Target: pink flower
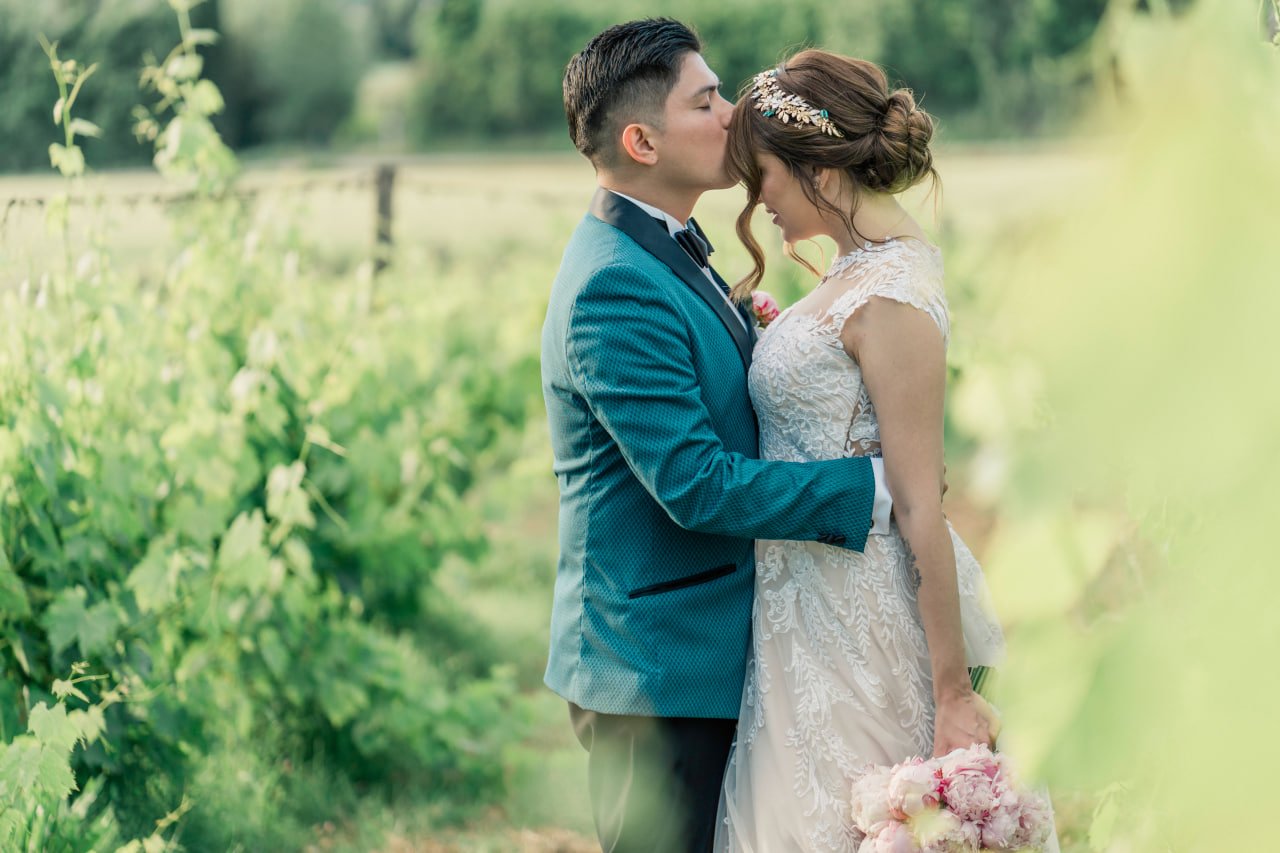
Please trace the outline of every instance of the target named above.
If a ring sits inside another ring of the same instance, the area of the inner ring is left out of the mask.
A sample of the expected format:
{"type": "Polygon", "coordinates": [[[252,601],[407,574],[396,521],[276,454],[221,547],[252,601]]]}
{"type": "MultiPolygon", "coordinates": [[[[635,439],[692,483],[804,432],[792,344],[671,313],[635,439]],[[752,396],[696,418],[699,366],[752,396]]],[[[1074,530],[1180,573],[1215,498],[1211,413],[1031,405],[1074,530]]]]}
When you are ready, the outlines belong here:
{"type": "Polygon", "coordinates": [[[1016,837],[1020,830],[1019,815],[1015,809],[1008,809],[998,808],[989,814],[983,823],[981,833],[983,847],[998,849],[1016,849],[1022,845],[1016,844],[1016,837]]]}
{"type": "Polygon", "coordinates": [[[932,766],[918,759],[895,767],[888,786],[888,804],[892,811],[909,817],[938,806],[940,801],[938,792],[939,782],[932,766]]]}
{"type": "Polygon", "coordinates": [[[917,757],[892,767],[868,767],[852,786],[849,813],[857,830],[865,835],[857,853],[966,853],[1042,849],[1053,830],[1052,810],[1045,794],[1017,787],[1008,759],[984,746],[973,746],[930,761],[917,757]]]}
{"type": "Polygon", "coordinates": [[[956,749],[939,759],[942,775],[946,778],[959,774],[977,773],[993,779],[1004,770],[1003,756],[993,754],[985,744],[978,744],[966,749],[956,749]]]}
{"type": "Polygon", "coordinates": [[[1000,758],[991,753],[984,744],[965,750],[955,750],[940,761],[942,780],[941,793],[946,806],[963,820],[980,823],[1001,806],[1012,807],[1016,804],[1016,796],[1008,787],[1000,758]]]}
{"type": "Polygon", "coordinates": [[[858,853],[923,853],[922,849],[909,828],[904,824],[896,822],[889,822],[883,826],[876,835],[865,838],[858,849],[858,853]]]}
{"type": "Polygon", "coordinates": [[[851,816],[854,826],[860,831],[866,834],[874,834],[874,827],[892,818],[888,802],[888,786],[891,775],[891,768],[883,766],[872,768],[854,783],[850,796],[851,816]]]}
{"type": "Polygon", "coordinates": [[[1038,849],[1044,845],[1053,829],[1053,814],[1047,798],[1040,793],[1025,793],[1020,797],[1018,813],[1019,827],[1013,836],[1013,845],[1016,849],[1029,847],[1038,849]]]}
{"type": "Polygon", "coordinates": [[[967,850],[977,850],[981,840],[981,833],[976,825],[964,822],[953,813],[945,809],[935,808],[922,812],[911,819],[909,825],[915,837],[925,853],[956,853],[967,850]]]}
{"type": "Polygon", "coordinates": [[[946,778],[943,794],[947,808],[956,813],[962,820],[980,822],[999,806],[1002,793],[1001,787],[982,773],[977,771],[969,771],[946,778]]]}
{"type": "Polygon", "coordinates": [[[777,302],[771,295],[764,291],[757,290],[752,293],[752,305],[758,323],[761,328],[767,327],[781,313],[777,302]]]}

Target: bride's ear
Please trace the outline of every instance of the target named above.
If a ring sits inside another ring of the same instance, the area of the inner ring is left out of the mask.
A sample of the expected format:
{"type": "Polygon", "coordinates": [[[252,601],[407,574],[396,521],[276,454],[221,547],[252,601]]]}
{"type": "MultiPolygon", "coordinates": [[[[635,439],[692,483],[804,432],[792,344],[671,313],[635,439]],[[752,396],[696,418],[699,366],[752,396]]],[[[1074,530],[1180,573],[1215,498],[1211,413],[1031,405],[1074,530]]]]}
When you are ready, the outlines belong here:
{"type": "Polygon", "coordinates": [[[658,153],[651,136],[651,127],[638,123],[633,123],[626,126],[621,133],[621,144],[624,151],[629,158],[638,164],[652,166],[658,162],[658,153]]]}
{"type": "Polygon", "coordinates": [[[837,188],[833,183],[835,176],[835,170],[828,168],[818,168],[814,170],[812,180],[814,189],[820,194],[827,195],[829,191],[837,188]]]}

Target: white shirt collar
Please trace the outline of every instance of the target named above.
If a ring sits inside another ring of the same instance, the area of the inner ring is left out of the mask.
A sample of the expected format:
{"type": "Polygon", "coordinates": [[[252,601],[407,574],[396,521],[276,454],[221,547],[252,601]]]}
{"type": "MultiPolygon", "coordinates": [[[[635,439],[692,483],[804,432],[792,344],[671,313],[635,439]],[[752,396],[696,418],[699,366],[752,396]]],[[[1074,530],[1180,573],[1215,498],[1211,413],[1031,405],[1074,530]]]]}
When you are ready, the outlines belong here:
{"type": "Polygon", "coordinates": [[[659,208],[615,190],[608,190],[616,195],[631,202],[653,217],[664,220],[667,224],[669,235],[674,236],[679,231],[683,230],[688,226],[659,208]]]}

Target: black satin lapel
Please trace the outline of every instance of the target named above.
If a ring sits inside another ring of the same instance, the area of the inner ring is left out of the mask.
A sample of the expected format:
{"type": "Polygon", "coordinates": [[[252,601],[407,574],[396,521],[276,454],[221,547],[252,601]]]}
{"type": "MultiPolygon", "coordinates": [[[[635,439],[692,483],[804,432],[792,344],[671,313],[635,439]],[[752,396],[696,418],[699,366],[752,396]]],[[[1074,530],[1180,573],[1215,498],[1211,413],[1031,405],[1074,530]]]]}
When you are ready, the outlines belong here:
{"type": "MultiPolygon", "coordinates": [[[[743,303],[735,302],[735,305],[740,316],[742,316],[749,331],[749,341],[753,347],[757,339],[756,324],[756,320],[753,310],[743,303]]],[[[713,277],[727,289],[731,289],[725,281],[713,267],[711,269],[713,277]]]]}
{"type": "Polygon", "coordinates": [[[665,264],[710,306],[732,336],[745,366],[750,364],[753,335],[736,317],[737,312],[729,306],[717,288],[661,226],[638,206],[601,187],[593,198],[589,211],[593,216],[625,233],[646,251],[665,264]]]}

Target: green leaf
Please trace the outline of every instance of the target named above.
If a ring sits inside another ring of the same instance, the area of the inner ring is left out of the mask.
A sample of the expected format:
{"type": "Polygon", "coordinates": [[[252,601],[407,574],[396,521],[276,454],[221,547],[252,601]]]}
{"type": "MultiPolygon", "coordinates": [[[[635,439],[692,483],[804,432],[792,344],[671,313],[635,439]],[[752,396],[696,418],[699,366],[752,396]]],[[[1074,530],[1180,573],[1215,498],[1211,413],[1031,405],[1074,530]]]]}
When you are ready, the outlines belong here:
{"type": "Polygon", "coordinates": [[[140,612],[147,613],[164,608],[176,600],[179,579],[188,562],[181,552],[173,552],[174,537],[167,536],[153,539],[144,558],[132,571],[124,584],[133,593],[140,612]]]}
{"type": "Polygon", "coordinates": [[[52,652],[56,655],[69,646],[75,641],[80,625],[86,614],[85,604],[86,591],[78,586],[62,591],[47,609],[41,622],[47,633],[52,652]]]}
{"type": "Polygon", "coordinates": [[[219,35],[216,30],[208,29],[202,29],[196,28],[188,31],[184,39],[184,43],[188,45],[210,45],[214,44],[218,41],[219,35]]]}
{"type": "Polygon", "coordinates": [[[63,799],[76,789],[75,779],[70,766],[69,755],[57,748],[45,747],[40,751],[36,773],[36,784],[48,794],[56,799],[63,799]]]}
{"type": "Polygon", "coordinates": [[[17,619],[27,618],[31,615],[30,603],[24,585],[12,568],[2,540],[0,540],[0,618],[17,619]]]}
{"type": "Polygon", "coordinates": [[[85,607],[87,595],[83,587],[78,586],[63,591],[48,608],[42,621],[54,654],[58,654],[77,640],[81,652],[87,655],[106,648],[109,644],[119,623],[114,606],[108,601],[100,602],[89,608],[85,607]]]}
{"type": "Polygon", "coordinates": [[[15,842],[19,833],[25,824],[25,820],[19,809],[0,806],[0,842],[8,849],[11,842],[15,842]]]}
{"type": "Polygon", "coordinates": [[[300,578],[308,582],[314,580],[313,559],[311,551],[304,541],[296,537],[291,537],[283,543],[281,550],[287,566],[300,578]]]}
{"type": "Polygon", "coordinates": [[[172,59],[166,68],[166,73],[172,78],[179,81],[187,81],[199,78],[203,68],[203,58],[197,54],[180,54],[172,59]]]}
{"type": "Polygon", "coordinates": [[[73,118],[70,124],[70,129],[73,134],[82,136],[93,137],[101,137],[101,129],[94,123],[82,118],[73,118]]]}
{"type": "Polygon", "coordinates": [[[12,638],[12,648],[16,659],[25,674],[31,676],[31,668],[25,648],[26,637],[20,631],[18,635],[12,638]]]}
{"type": "Polygon", "coordinates": [[[73,681],[62,679],[55,679],[51,689],[55,697],[59,699],[64,699],[68,696],[73,696],[87,703],[90,701],[86,695],[78,689],[73,681]]]}
{"type": "Polygon", "coordinates": [[[73,711],[68,714],[69,721],[76,727],[79,738],[83,743],[91,743],[95,741],[105,732],[106,724],[102,705],[92,705],[86,709],[73,711]]]}
{"type": "Polygon", "coordinates": [[[28,729],[45,747],[52,747],[69,753],[80,738],[80,731],[75,721],[69,718],[65,706],[60,703],[50,707],[41,702],[31,710],[28,729]]]}
{"type": "Polygon", "coordinates": [[[297,527],[310,529],[314,527],[315,520],[310,508],[310,498],[301,486],[306,473],[306,467],[302,462],[296,461],[287,466],[276,466],[269,475],[267,487],[267,513],[281,526],[281,538],[291,529],[297,527]]]}
{"type": "Polygon", "coordinates": [[[108,648],[119,624],[115,606],[109,601],[102,601],[87,610],[83,621],[78,630],[79,648],[83,654],[90,655],[108,648]]]}
{"type": "Polygon", "coordinates": [[[172,530],[198,544],[210,543],[224,527],[227,514],[219,503],[201,500],[195,496],[185,493],[179,495],[174,499],[169,513],[172,530]]]}
{"type": "Polygon", "coordinates": [[[7,790],[15,790],[20,793],[29,792],[34,788],[37,780],[37,770],[42,750],[40,743],[32,738],[18,738],[0,750],[0,782],[7,790]]]}
{"type": "Polygon", "coordinates": [[[187,96],[188,109],[206,116],[218,113],[224,109],[225,103],[222,95],[216,84],[209,80],[203,78],[195,84],[187,96]]]}
{"type": "Polygon", "coordinates": [[[368,695],[361,686],[345,680],[335,678],[324,682],[319,692],[319,698],[322,709],[333,726],[340,727],[346,724],[364,710],[369,704],[368,695]]]}
{"type": "Polygon", "coordinates": [[[56,143],[52,143],[49,148],[49,153],[51,165],[59,170],[64,177],[74,177],[83,174],[85,166],[84,156],[79,146],[74,145],[66,146],[56,143]]]}
{"type": "Polygon", "coordinates": [[[268,627],[259,633],[258,647],[262,658],[267,667],[276,678],[283,678],[289,670],[289,654],[277,631],[268,627]]]}
{"type": "Polygon", "coordinates": [[[251,513],[241,513],[234,521],[219,545],[215,569],[230,585],[254,591],[261,591],[269,579],[269,555],[263,543],[266,525],[261,510],[255,510],[251,513]]]}

